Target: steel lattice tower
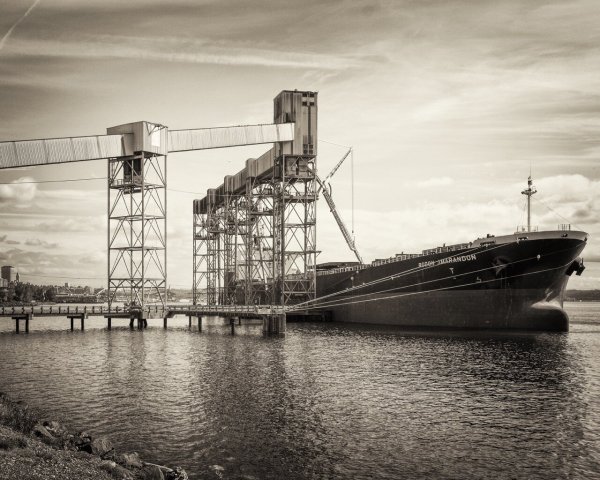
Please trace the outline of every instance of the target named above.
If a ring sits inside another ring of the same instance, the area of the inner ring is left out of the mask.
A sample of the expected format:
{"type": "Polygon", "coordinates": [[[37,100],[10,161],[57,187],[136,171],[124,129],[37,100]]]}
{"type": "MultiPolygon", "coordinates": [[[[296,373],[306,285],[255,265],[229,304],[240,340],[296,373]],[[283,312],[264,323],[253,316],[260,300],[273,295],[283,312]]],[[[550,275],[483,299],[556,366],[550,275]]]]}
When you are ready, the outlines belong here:
{"type": "Polygon", "coordinates": [[[274,266],[276,292],[274,303],[285,305],[297,303],[316,298],[316,208],[317,192],[316,188],[317,120],[317,92],[283,91],[274,99],[274,123],[295,122],[294,141],[275,143],[275,157],[273,173],[275,189],[273,201],[273,229],[275,237],[274,266]]]}
{"type": "Polygon", "coordinates": [[[167,300],[167,273],[166,269],[167,251],[166,215],[167,211],[166,182],[166,127],[148,122],[138,122],[108,129],[109,134],[131,134],[131,145],[125,145],[125,151],[132,151],[132,155],[108,159],[108,300],[109,306],[116,301],[123,301],[135,308],[142,308],[151,303],[165,304],[167,300]]]}
{"type": "Polygon", "coordinates": [[[278,181],[274,200],[273,229],[276,234],[275,257],[274,261],[277,295],[274,303],[285,305],[301,302],[314,298],[316,293],[316,203],[317,199],[315,173],[315,157],[308,155],[300,156],[282,155],[276,162],[275,172],[282,174],[278,181]]]}
{"type": "Polygon", "coordinates": [[[208,288],[207,284],[208,278],[208,264],[209,260],[208,247],[209,236],[208,231],[208,222],[206,204],[206,198],[194,201],[193,214],[193,247],[194,245],[193,260],[194,267],[193,276],[193,305],[205,303],[208,304],[208,288]]]}

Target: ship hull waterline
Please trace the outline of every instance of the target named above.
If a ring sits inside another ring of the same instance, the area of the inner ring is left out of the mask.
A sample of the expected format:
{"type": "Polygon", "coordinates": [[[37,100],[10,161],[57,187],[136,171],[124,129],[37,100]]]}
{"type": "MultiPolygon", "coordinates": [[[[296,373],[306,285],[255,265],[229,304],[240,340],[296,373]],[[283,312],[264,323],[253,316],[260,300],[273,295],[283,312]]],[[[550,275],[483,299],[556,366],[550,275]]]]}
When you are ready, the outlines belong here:
{"type": "Polygon", "coordinates": [[[542,232],[520,241],[518,235],[501,237],[497,244],[485,245],[478,244],[461,251],[444,253],[350,271],[321,275],[317,276],[317,298],[323,298],[314,305],[328,312],[332,321],[393,325],[415,329],[424,328],[533,330],[538,331],[568,331],[569,319],[563,308],[563,296],[569,278],[580,266],[579,255],[586,245],[587,235],[583,232],[542,232]]]}

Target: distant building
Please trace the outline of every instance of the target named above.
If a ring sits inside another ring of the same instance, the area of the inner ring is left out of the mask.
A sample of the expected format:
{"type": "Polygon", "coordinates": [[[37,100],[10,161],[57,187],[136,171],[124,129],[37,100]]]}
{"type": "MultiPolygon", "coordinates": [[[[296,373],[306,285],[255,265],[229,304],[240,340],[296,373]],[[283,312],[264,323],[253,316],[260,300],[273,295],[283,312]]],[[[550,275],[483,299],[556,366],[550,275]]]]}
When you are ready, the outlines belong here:
{"type": "Polygon", "coordinates": [[[13,266],[2,266],[0,270],[0,274],[1,278],[5,280],[9,283],[11,283],[17,281],[16,272],[13,266]]]}

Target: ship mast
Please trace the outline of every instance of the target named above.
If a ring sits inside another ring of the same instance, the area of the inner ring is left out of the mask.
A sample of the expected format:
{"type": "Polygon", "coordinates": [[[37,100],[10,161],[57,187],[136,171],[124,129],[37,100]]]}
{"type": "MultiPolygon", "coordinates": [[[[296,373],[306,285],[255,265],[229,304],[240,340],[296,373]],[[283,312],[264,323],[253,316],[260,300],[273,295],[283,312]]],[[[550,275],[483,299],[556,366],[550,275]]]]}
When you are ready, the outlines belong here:
{"type": "Polygon", "coordinates": [[[522,191],[522,194],[527,196],[527,232],[531,232],[531,196],[538,192],[532,184],[532,179],[530,174],[528,180],[528,188],[522,191]]]}

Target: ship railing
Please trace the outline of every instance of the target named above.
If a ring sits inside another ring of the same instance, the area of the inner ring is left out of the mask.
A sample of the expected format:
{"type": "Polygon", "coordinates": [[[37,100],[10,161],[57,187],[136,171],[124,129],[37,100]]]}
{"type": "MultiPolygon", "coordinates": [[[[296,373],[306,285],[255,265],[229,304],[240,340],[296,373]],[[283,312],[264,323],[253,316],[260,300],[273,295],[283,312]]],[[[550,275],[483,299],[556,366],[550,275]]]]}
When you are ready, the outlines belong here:
{"type": "Polygon", "coordinates": [[[318,276],[327,275],[336,273],[354,271],[358,271],[364,269],[368,267],[368,265],[354,265],[356,266],[342,267],[334,269],[324,270],[317,271],[316,274],[318,276]]]}
{"type": "Polygon", "coordinates": [[[559,224],[558,226],[558,230],[563,231],[570,231],[571,229],[571,224],[559,224]]]}
{"type": "Polygon", "coordinates": [[[516,230],[515,233],[527,233],[528,231],[533,232],[537,232],[539,231],[539,227],[537,226],[532,226],[529,231],[526,225],[518,225],[516,230]]]}

